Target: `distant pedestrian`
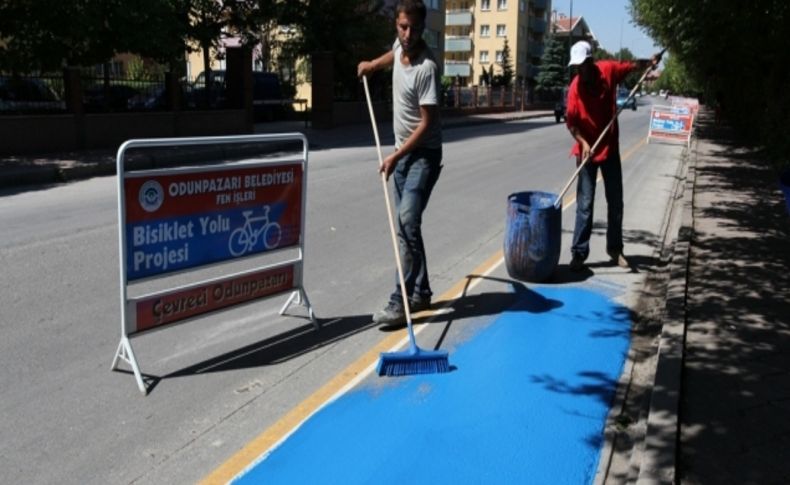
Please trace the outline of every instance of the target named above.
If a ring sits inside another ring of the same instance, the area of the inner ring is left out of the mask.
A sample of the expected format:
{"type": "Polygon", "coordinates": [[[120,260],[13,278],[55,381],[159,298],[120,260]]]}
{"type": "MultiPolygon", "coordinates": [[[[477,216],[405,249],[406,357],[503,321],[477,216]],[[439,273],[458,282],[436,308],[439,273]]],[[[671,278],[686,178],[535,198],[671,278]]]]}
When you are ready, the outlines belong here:
{"type": "MultiPolygon", "coordinates": [[[[429,308],[432,294],[429,282],[427,263],[421,229],[422,215],[442,168],[442,139],[439,104],[441,90],[438,65],[422,37],[427,12],[422,0],[402,0],[397,4],[395,22],[397,38],[390,51],[371,61],[359,62],[358,73],[360,77],[381,69],[393,67],[393,126],[395,137],[395,151],[384,159],[379,171],[394,178],[400,256],[403,267],[406,290],[411,312],[416,312],[429,308]]],[[[396,287],[384,309],[373,315],[373,322],[381,324],[398,324],[406,321],[401,289],[396,274],[396,287]]]]}
{"type": "MultiPolygon", "coordinates": [[[[591,148],[603,130],[616,113],[616,94],[618,85],[622,83],[628,74],[636,69],[646,69],[649,65],[656,66],[660,60],[660,55],[654,55],[651,60],[628,62],[609,60],[593,61],[591,44],[585,41],[579,41],[572,46],[569,66],[575,66],[579,74],[570,83],[567,102],[566,125],[576,142],[572,150],[577,166],[590,154],[591,148]]],[[[598,169],[602,172],[608,213],[607,218],[606,249],[609,256],[616,265],[629,268],[629,263],[623,252],[622,224],[623,216],[623,193],[618,124],[616,120],[578,176],[576,200],[576,218],[572,246],[571,271],[581,271],[589,254],[589,241],[591,236],[593,220],[593,207],[598,169]]]]}

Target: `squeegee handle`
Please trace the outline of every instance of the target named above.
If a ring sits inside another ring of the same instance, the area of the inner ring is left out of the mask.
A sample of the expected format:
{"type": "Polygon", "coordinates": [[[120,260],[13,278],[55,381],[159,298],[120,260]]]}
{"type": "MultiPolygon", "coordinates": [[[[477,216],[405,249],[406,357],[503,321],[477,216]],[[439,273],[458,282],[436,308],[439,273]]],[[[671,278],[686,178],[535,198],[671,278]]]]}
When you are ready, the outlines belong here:
{"type": "MultiPolygon", "coordinates": [[[[645,71],[630,92],[628,97],[623,105],[618,107],[614,115],[600,134],[591,149],[589,153],[579,165],[563,188],[554,202],[554,207],[559,208],[563,197],[582,169],[589,160],[619,115],[627,103],[635,94],[637,90],[649,73],[655,68],[651,64],[645,71]]],[[[666,47],[658,55],[659,59],[665,53],[666,47]]]]}

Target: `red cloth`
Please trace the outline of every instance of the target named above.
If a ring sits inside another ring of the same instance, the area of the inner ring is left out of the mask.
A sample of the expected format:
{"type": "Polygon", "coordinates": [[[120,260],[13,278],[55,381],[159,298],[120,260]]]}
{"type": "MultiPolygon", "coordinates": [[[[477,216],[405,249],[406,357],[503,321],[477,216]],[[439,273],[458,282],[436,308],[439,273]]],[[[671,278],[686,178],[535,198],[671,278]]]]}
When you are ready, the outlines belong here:
{"type": "MultiPolygon", "coordinates": [[[[595,80],[591,89],[580,83],[580,75],[575,76],[569,87],[567,103],[566,122],[567,127],[576,127],[591,148],[616,112],[616,97],[617,87],[636,66],[634,63],[603,60],[594,64],[596,70],[593,76],[595,80]]],[[[617,150],[619,141],[619,131],[616,119],[612,127],[593,153],[591,162],[600,163],[607,159],[611,150],[617,150]]],[[[581,154],[580,144],[576,142],[570,153],[577,156],[581,154]]]]}

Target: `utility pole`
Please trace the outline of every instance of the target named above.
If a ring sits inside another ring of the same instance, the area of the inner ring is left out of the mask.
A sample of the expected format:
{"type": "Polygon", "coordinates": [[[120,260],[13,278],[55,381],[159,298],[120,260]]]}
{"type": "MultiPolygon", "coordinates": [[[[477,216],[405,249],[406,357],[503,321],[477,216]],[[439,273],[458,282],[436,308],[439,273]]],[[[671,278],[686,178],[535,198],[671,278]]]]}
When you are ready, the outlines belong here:
{"type": "MultiPolygon", "coordinates": [[[[573,30],[574,25],[573,22],[573,0],[570,0],[570,12],[569,21],[568,44],[568,49],[567,47],[568,56],[570,56],[570,52],[572,44],[573,30]]],[[[568,82],[569,84],[571,79],[572,73],[572,67],[568,65],[568,82]]]]}

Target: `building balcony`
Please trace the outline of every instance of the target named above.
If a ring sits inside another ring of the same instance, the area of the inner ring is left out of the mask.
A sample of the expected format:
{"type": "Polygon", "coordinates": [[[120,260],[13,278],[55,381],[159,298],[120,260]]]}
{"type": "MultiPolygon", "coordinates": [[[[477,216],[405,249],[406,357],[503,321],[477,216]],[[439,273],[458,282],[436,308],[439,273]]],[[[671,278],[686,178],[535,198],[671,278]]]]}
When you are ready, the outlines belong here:
{"type": "Polygon", "coordinates": [[[472,49],[472,42],[470,38],[466,37],[451,36],[447,36],[445,39],[445,52],[470,52],[472,49]]]}
{"type": "Polygon", "coordinates": [[[544,33],[546,30],[546,23],[545,19],[533,17],[529,18],[529,28],[533,31],[539,33],[544,33]]]}
{"type": "Polygon", "coordinates": [[[530,42],[528,45],[527,51],[530,57],[537,58],[542,57],[544,50],[544,45],[541,43],[530,42]]]}
{"type": "Polygon", "coordinates": [[[548,4],[547,0],[531,0],[531,3],[535,9],[546,9],[548,4]]]}
{"type": "Polygon", "coordinates": [[[527,64],[526,69],[526,78],[531,79],[535,79],[538,75],[540,72],[540,67],[535,65],[529,64],[527,64]]]}
{"type": "Polygon", "coordinates": [[[472,13],[467,10],[458,10],[454,11],[446,12],[445,26],[472,26],[472,13]]]}
{"type": "Polygon", "coordinates": [[[471,74],[471,66],[468,62],[464,61],[445,61],[444,66],[444,76],[454,76],[469,77],[471,74]]]}

